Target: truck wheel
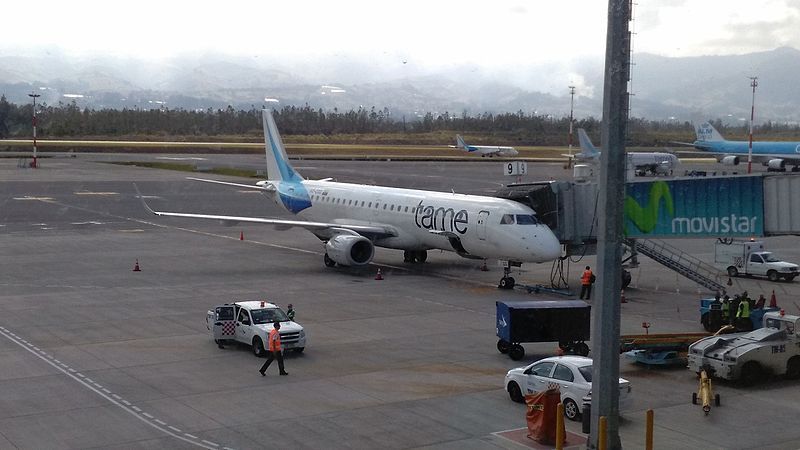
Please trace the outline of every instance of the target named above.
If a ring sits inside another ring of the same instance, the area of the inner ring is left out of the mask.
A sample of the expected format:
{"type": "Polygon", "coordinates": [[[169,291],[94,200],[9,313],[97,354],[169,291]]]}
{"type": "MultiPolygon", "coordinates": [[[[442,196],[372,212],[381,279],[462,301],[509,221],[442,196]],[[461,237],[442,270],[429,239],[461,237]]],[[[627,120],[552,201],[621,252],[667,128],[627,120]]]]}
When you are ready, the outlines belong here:
{"type": "Polygon", "coordinates": [[[504,339],[499,339],[497,343],[497,348],[500,353],[504,354],[508,354],[511,347],[511,345],[509,342],[502,340],[504,339]]]}
{"type": "Polygon", "coordinates": [[[778,281],[779,277],[777,272],[775,270],[771,270],[767,272],[767,278],[771,281],[776,282],[774,281],[778,281]]]}
{"type": "Polygon", "coordinates": [[[738,271],[736,267],[732,266],[731,266],[727,268],[727,272],[729,277],[737,277],[738,275],[738,271]]]}
{"type": "Polygon", "coordinates": [[[304,349],[304,347],[299,347],[294,349],[293,349],[295,353],[299,354],[303,353],[304,349]]]}
{"type": "Polygon", "coordinates": [[[508,385],[507,390],[512,401],[519,403],[522,403],[524,400],[521,390],[519,386],[516,382],[512,381],[508,385]]]}
{"type": "Polygon", "coordinates": [[[517,344],[513,344],[510,349],[509,351],[509,355],[512,360],[516,361],[520,360],[524,357],[524,353],[525,353],[524,349],[521,345],[517,344]]]}
{"type": "Polygon", "coordinates": [[[588,345],[584,342],[579,342],[574,347],[577,354],[578,354],[585,357],[589,354],[590,350],[588,345]]]}
{"type": "Polygon", "coordinates": [[[260,337],[256,336],[253,340],[252,346],[253,352],[256,357],[260,357],[265,354],[265,349],[262,341],[260,337]]]}
{"type": "Polygon", "coordinates": [[[785,277],[785,280],[788,282],[792,282],[796,276],[797,275],[789,275],[785,277]]]}
{"type": "Polygon", "coordinates": [[[800,356],[794,356],[788,360],[787,365],[786,375],[785,375],[787,379],[795,379],[800,378],[800,356]]]}
{"type": "Polygon", "coordinates": [[[762,379],[763,375],[763,371],[759,363],[753,361],[749,361],[742,366],[740,378],[743,385],[747,386],[751,386],[755,384],[762,379]]]}
{"type": "Polygon", "coordinates": [[[710,318],[708,313],[701,315],[701,325],[702,323],[704,329],[707,331],[711,332],[712,328],[710,322],[710,318]]]}

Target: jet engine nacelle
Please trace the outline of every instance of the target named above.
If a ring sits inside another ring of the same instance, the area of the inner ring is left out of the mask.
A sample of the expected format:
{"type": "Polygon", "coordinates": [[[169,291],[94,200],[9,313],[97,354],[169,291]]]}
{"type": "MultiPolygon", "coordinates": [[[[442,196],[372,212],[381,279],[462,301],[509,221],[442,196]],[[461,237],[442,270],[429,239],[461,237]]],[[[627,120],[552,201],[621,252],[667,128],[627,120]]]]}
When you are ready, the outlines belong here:
{"type": "Polygon", "coordinates": [[[726,156],[722,158],[721,163],[725,165],[738,165],[740,161],[739,156],[735,156],[731,155],[732,156],[726,156]]]}
{"type": "Polygon", "coordinates": [[[785,160],[783,159],[775,158],[777,159],[772,159],[767,162],[767,166],[769,171],[785,171],[785,160]]]}
{"type": "Polygon", "coordinates": [[[345,266],[360,266],[368,264],[372,259],[374,255],[374,245],[370,240],[362,236],[350,235],[337,235],[327,241],[325,245],[326,252],[329,258],[339,264],[345,266]]]}

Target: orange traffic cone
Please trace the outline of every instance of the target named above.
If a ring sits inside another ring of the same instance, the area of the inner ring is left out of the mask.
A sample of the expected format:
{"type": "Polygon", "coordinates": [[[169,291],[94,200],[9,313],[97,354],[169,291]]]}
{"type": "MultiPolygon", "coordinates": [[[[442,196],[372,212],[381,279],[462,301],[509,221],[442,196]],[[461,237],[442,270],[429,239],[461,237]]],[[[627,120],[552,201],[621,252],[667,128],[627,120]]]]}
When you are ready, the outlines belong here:
{"type": "Polygon", "coordinates": [[[621,290],[621,303],[627,303],[627,301],[625,297],[625,293],[624,290],[625,289],[621,290]]]}
{"type": "Polygon", "coordinates": [[[382,280],[384,279],[380,268],[378,268],[377,271],[377,273],[375,277],[375,280],[382,280]]]}
{"type": "Polygon", "coordinates": [[[241,231],[240,234],[240,240],[244,241],[242,240],[244,240],[243,231],[241,231]]]}
{"type": "Polygon", "coordinates": [[[138,259],[137,257],[134,268],[133,267],[132,271],[139,272],[141,271],[138,261],[138,259]]]}
{"type": "Polygon", "coordinates": [[[777,306],[777,302],[775,292],[773,288],[772,292],[769,305],[770,308],[776,308],[777,306]]]}

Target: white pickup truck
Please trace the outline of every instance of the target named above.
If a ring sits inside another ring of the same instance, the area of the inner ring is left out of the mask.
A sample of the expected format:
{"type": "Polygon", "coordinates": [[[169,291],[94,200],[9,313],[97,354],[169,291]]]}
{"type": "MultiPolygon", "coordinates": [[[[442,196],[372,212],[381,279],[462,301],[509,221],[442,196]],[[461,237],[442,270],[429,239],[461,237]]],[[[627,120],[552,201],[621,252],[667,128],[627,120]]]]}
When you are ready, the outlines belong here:
{"type": "Polygon", "coordinates": [[[268,335],[276,321],[281,323],[280,333],[282,349],[292,350],[298,353],[303,352],[306,344],[306,336],[303,327],[290,319],[277,305],[264,301],[243,301],[220,305],[207,311],[206,324],[214,339],[221,349],[226,342],[239,342],[252,346],[253,352],[258,357],[266,354],[265,345],[268,341],[268,335]]]}
{"type": "Polygon", "coordinates": [[[764,327],[750,332],[706,337],[697,341],[689,346],[688,355],[688,368],[698,373],[703,370],[715,377],[731,380],[740,380],[747,385],[756,383],[769,375],[784,375],[790,379],[800,377],[800,338],[797,333],[800,326],[800,316],[787,315],[782,312],[766,312],[763,319],[764,327]]]}
{"type": "Polygon", "coordinates": [[[754,275],[765,276],[771,281],[776,281],[781,278],[787,281],[791,281],[800,274],[798,265],[780,260],[772,253],[765,250],[763,241],[741,241],[725,242],[717,241],[715,245],[715,253],[714,260],[715,266],[727,273],[729,277],[735,277],[741,275],[754,275]]]}

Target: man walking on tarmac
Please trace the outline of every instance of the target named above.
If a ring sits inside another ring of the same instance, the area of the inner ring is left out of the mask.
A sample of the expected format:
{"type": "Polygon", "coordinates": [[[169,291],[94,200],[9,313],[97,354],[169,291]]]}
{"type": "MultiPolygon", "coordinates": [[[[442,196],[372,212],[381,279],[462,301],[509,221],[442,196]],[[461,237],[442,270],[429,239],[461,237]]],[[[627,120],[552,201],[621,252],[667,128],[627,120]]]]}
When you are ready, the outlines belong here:
{"type": "Polygon", "coordinates": [[[280,375],[289,375],[284,369],[284,365],[280,339],[280,322],[275,321],[273,326],[275,327],[270,332],[268,338],[268,346],[269,354],[268,358],[259,371],[262,376],[265,376],[265,372],[274,359],[277,359],[279,368],[280,375]]]}
{"type": "Polygon", "coordinates": [[[581,290],[579,298],[589,300],[591,295],[592,285],[595,280],[595,276],[588,265],[587,265],[582,275],[581,280],[581,290]]]}

